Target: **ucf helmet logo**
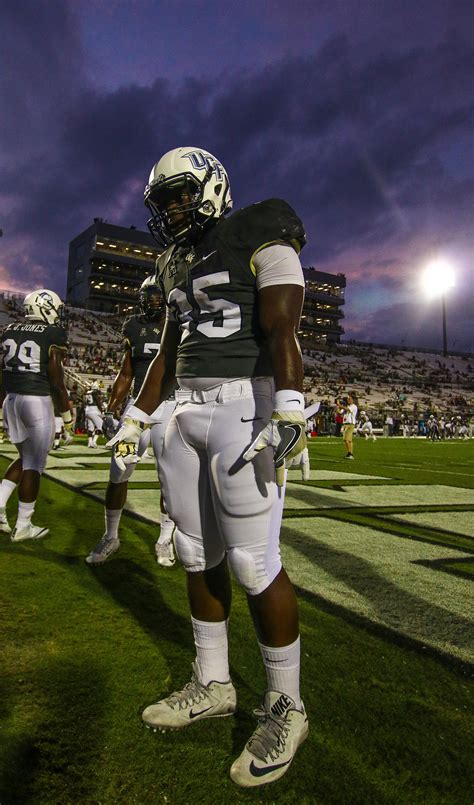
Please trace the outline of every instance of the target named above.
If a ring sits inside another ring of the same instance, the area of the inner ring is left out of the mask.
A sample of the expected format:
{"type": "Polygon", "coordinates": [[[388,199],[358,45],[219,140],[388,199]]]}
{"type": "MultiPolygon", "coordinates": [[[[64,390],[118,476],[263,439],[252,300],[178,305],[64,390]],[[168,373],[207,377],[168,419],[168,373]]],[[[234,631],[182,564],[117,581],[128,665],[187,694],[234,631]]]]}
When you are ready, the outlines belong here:
{"type": "Polygon", "coordinates": [[[54,303],[52,298],[50,294],[46,292],[41,292],[43,293],[39,293],[37,298],[41,305],[41,302],[45,308],[46,307],[49,306],[50,308],[54,308],[54,303]]]}
{"type": "Polygon", "coordinates": [[[189,152],[183,155],[185,157],[189,159],[192,165],[195,170],[204,170],[210,173],[210,175],[215,174],[217,180],[220,181],[224,175],[224,171],[223,167],[219,161],[213,157],[200,151],[195,151],[193,152],[189,152]]]}

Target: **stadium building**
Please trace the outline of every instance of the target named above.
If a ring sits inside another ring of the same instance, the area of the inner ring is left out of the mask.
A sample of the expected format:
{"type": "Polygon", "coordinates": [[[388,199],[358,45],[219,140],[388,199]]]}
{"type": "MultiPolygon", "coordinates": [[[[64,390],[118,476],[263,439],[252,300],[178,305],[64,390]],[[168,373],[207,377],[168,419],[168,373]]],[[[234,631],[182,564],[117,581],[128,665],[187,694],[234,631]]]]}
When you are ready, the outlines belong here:
{"type": "Polygon", "coordinates": [[[95,218],[93,224],[70,242],[69,253],[67,287],[67,302],[75,307],[99,311],[128,314],[136,308],[138,290],[144,279],[153,273],[156,259],[159,253],[156,243],[150,233],[138,230],[134,227],[126,228],[107,223],[100,218],[95,218]]]}
{"type": "MultiPolygon", "coordinates": [[[[136,307],[138,290],[145,277],[152,273],[159,250],[150,233],[138,230],[134,227],[126,228],[107,223],[100,218],[95,218],[93,224],[70,242],[67,284],[67,302],[73,306],[98,311],[122,314],[130,314],[136,307]]],[[[318,271],[313,268],[304,268],[305,287],[305,299],[299,335],[302,347],[315,348],[338,342],[344,331],[340,323],[344,315],[342,310],[346,280],[343,274],[335,275],[318,271]]]]}
{"type": "Polygon", "coordinates": [[[331,344],[338,343],[344,331],[340,321],[345,317],[342,308],[345,301],[344,296],[346,281],[345,275],[322,272],[311,267],[303,269],[305,284],[305,296],[300,329],[298,334],[302,348],[319,348],[331,344]]]}

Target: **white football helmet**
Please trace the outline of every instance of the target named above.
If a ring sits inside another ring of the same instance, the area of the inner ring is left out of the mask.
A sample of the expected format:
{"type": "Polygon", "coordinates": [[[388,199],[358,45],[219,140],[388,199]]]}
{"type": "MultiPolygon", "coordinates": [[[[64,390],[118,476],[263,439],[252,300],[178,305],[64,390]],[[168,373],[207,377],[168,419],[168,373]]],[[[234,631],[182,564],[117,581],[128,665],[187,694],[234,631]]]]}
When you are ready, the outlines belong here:
{"type": "Polygon", "coordinates": [[[59,296],[53,291],[45,289],[39,289],[28,294],[25,298],[23,304],[25,312],[25,318],[30,319],[40,320],[48,324],[54,324],[62,321],[64,314],[64,305],[59,296]]]}
{"type": "Polygon", "coordinates": [[[232,202],[227,172],[217,158],[205,150],[195,147],[181,147],[168,152],[154,165],[144,192],[144,201],[152,216],[148,222],[150,231],[160,245],[168,246],[172,244],[192,243],[200,238],[204,230],[231,209],[232,202]]]}

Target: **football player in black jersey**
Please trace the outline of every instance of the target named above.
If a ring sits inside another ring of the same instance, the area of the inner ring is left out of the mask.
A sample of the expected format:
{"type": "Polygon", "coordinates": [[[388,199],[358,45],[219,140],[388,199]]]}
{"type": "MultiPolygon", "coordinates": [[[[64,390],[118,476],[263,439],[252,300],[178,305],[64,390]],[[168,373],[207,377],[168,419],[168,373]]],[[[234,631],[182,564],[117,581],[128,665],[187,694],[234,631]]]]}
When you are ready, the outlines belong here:
{"type": "Polygon", "coordinates": [[[152,215],[148,225],[160,244],[167,247],[157,262],[157,274],[167,305],[167,318],[159,355],[154,359],[138,398],[112,442],[126,461],[133,459],[143,425],[178,380],[177,406],[166,432],[162,459],[165,504],[176,524],[175,541],[177,553],[186,570],[196,654],[191,683],[143,711],[142,718],[153,729],[181,728],[202,718],[234,713],[237,694],[229,678],[227,629],[231,598],[229,567],[246,592],[265,667],[268,685],[258,717],[258,727],[229,772],[238,786],[254,787],[276,780],[285,773],[308,732],[308,721],[299,691],[300,648],[297,604],[293,588],[281,563],[279,541],[286,463],[302,453],[306,444],[302,394],[303,366],[297,336],[304,294],[304,280],[298,253],[306,241],[302,223],[286,201],[271,198],[224,217],[232,205],[227,173],[216,158],[202,149],[190,147],[171,150],[153,167],[144,200],[152,215]]]}
{"type": "Polygon", "coordinates": [[[25,319],[7,326],[2,335],[2,392],[5,396],[3,409],[11,440],[17,448],[20,456],[8,467],[0,487],[0,530],[10,532],[5,510],[6,504],[14,489],[18,484],[18,517],[11,538],[15,542],[44,537],[49,529],[33,525],[31,521],[39,490],[40,480],[54,436],[54,413],[53,400],[59,411],[66,431],[71,432],[73,424],[64,377],[62,362],[68,346],[66,330],[61,326],[63,303],[57,294],[45,288],[26,295],[24,302],[25,319]]]}
{"type": "MultiPolygon", "coordinates": [[[[103,429],[106,436],[110,438],[115,434],[117,422],[116,417],[130,392],[136,397],[143,383],[150,363],[159,351],[164,319],[164,307],[163,298],[154,278],[149,276],[142,284],[139,294],[140,313],[130,316],[124,323],[122,330],[124,349],[121,367],[113,385],[107,410],[104,416],[103,429]]],[[[105,499],[105,533],[86,559],[87,564],[101,564],[120,548],[118,530],[123,508],[126,502],[128,481],[135,467],[133,463],[123,465],[121,459],[113,454],[111,462],[110,476],[105,499]]],[[[137,456],[142,457],[151,442],[158,470],[159,469],[165,429],[176,405],[173,393],[171,398],[158,407],[151,418],[153,422],[149,429],[143,430],[137,456]]],[[[176,560],[172,538],[174,524],[167,514],[160,496],[160,535],[154,547],[158,564],[165,567],[173,566],[176,560]]],[[[129,399],[128,408],[133,404],[133,398],[129,399]]]]}

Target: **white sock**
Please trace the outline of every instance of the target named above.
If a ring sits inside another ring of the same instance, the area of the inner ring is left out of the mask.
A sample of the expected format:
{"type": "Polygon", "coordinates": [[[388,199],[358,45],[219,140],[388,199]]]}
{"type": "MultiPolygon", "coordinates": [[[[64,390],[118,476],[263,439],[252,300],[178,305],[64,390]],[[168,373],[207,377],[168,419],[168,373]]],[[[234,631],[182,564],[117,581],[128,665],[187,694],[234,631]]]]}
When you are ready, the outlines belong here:
{"type": "Polygon", "coordinates": [[[158,544],[162,545],[170,542],[172,537],[173,530],[175,526],[174,522],[170,519],[167,513],[160,513],[160,535],[158,540],[158,544]]]}
{"type": "Polygon", "coordinates": [[[92,439],[92,445],[97,445],[98,435],[99,434],[95,434],[92,439]]]}
{"type": "Polygon", "coordinates": [[[33,514],[35,507],[36,501],[30,502],[25,502],[19,501],[18,508],[18,515],[16,525],[16,529],[20,529],[30,525],[33,514]]]}
{"type": "Polygon", "coordinates": [[[196,648],[196,657],[199,670],[199,679],[203,685],[208,685],[211,680],[224,683],[229,681],[230,677],[228,659],[228,641],[227,637],[228,621],[216,622],[204,622],[191,617],[193,629],[194,640],[196,648]]]}
{"type": "Polygon", "coordinates": [[[288,646],[282,647],[269,647],[259,643],[259,645],[267,676],[268,689],[286,694],[295,702],[296,709],[301,709],[301,702],[299,685],[300,669],[300,637],[298,636],[297,640],[288,646]]]}
{"type": "Polygon", "coordinates": [[[16,488],[16,484],[7,479],[3,479],[0,485],[0,508],[5,508],[8,501],[15,488],[16,488]]]}
{"type": "Polygon", "coordinates": [[[118,539],[118,530],[121,517],[122,513],[122,509],[115,510],[111,510],[105,509],[105,518],[106,532],[109,539],[118,539]]]}

